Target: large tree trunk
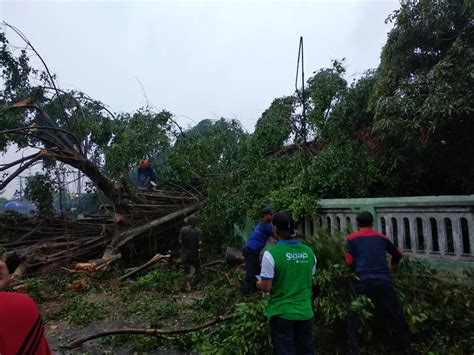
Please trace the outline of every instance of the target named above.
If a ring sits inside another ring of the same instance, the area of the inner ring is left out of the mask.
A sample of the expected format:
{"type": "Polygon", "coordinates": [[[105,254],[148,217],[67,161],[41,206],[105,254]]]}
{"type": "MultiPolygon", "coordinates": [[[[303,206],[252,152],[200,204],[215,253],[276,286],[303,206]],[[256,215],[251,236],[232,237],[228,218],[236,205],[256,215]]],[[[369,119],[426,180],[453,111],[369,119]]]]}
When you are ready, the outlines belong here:
{"type": "Polygon", "coordinates": [[[77,152],[71,156],[65,155],[63,151],[58,153],[50,150],[45,153],[57,158],[58,160],[79,170],[85,174],[106,197],[109,198],[118,212],[123,211],[124,207],[122,200],[122,187],[119,185],[112,182],[100,172],[99,168],[94,163],[87,159],[81,154],[77,152]]]}

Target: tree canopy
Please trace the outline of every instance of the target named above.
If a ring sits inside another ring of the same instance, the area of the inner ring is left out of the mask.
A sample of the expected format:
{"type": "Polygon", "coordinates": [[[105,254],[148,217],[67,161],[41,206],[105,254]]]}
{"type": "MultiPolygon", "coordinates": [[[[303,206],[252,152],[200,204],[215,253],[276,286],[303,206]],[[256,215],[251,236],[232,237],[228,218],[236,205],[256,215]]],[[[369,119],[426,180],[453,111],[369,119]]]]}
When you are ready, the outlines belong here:
{"type": "Polygon", "coordinates": [[[238,121],[223,118],[218,120],[204,119],[194,127],[184,130],[174,124],[173,114],[167,111],[154,112],[149,106],[130,113],[114,113],[105,105],[78,91],[58,91],[54,89],[54,79],[47,71],[30,68],[27,51],[14,52],[4,34],[0,34],[3,88],[0,92],[0,121],[5,130],[21,128],[18,132],[0,134],[0,147],[4,151],[14,143],[20,148],[31,146],[47,147],[51,145],[47,134],[35,134],[34,127],[43,124],[39,112],[11,110],[16,102],[30,98],[50,116],[59,130],[65,130],[63,144],[78,150],[100,167],[100,171],[111,181],[118,181],[130,173],[140,158],[149,157],[160,179],[179,184],[194,182],[203,185],[208,196],[208,205],[203,218],[213,232],[219,235],[226,233],[232,223],[254,213],[264,205],[271,204],[276,208],[290,210],[296,217],[313,209],[316,198],[423,195],[428,194],[468,194],[474,191],[474,146],[471,142],[474,132],[472,88],[474,84],[472,3],[468,1],[411,0],[401,2],[400,8],[386,19],[394,24],[381,54],[381,61],[379,66],[348,82],[344,59],[332,61],[331,66],[316,70],[306,83],[305,96],[308,122],[303,122],[300,97],[291,94],[274,100],[258,120],[253,134],[245,132],[238,121]]]}

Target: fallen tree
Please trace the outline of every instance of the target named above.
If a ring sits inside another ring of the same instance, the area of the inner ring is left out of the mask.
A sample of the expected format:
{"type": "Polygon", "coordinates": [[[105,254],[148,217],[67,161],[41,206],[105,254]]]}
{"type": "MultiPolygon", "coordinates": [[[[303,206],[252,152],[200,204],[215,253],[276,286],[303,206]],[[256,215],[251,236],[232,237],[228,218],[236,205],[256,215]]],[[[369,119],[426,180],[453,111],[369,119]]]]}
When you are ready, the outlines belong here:
{"type": "Polygon", "coordinates": [[[4,216],[0,219],[0,223],[4,226],[4,233],[11,236],[12,241],[0,245],[8,251],[14,250],[21,261],[21,267],[15,275],[20,278],[25,272],[44,272],[74,260],[83,260],[87,257],[95,257],[99,256],[101,261],[96,260],[90,261],[100,269],[105,261],[109,263],[120,259],[120,249],[137,238],[144,235],[151,235],[158,240],[170,237],[164,233],[160,232],[160,227],[172,225],[179,227],[185,217],[197,212],[204,206],[205,201],[197,201],[189,199],[181,192],[160,190],[146,193],[154,199],[147,202],[147,206],[158,206],[152,213],[147,213],[132,203],[128,204],[129,211],[116,223],[111,216],[87,220],[73,220],[61,217],[48,221],[39,221],[38,225],[24,235],[19,234],[32,223],[28,218],[15,216],[4,216]],[[123,219],[128,223],[122,223],[123,219]],[[15,238],[15,232],[19,237],[15,238]]]}
{"type": "MultiPolygon", "coordinates": [[[[191,193],[182,187],[178,189],[170,186],[165,186],[158,190],[146,191],[129,188],[125,200],[123,186],[113,182],[101,173],[100,169],[91,161],[74,145],[64,143],[67,139],[60,129],[56,137],[50,137],[49,129],[55,125],[48,115],[29,99],[14,105],[14,108],[31,109],[38,110],[35,122],[22,129],[2,131],[0,134],[19,133],[39,137],[46,146],[38,153],[5,165],[0,170],[5,170],[19,164],[17,169],[1,182],[0,191],[17,176],[40,160],[52,157],[79,170],[92,181],[111,203],[105,206],[114,216],[90,220],[79,220],[73,221],[60,217],[46,222],[41,220],[32,229],[28,226],[31,222],[27,219],[20,222],[24,225],[14,228],[19,237],[1,245],[8,250],[15,249],[26,266],[26,270],[40,269],[45,270],[52,266],[102,251],[102,258],[106,260],[112,258],[117,259],[118,250],[137,237],[168,223],[179,221],[202,208],[205,203],[200,194],[196,194],[195,187],[191,193]],[[36,125],[41,120],[48,122],[48,126],[36,125]]],[[[9,230],[10,222],[5,222],[5,230],[9,230]]]]}
{"type": "MultiPolygon", "coordinates": [[[[27,272],[46,271],[71,261],[86,261],[92,257],[95,267],[103,267],[120,258],[120,250],[138,237],[147,236],[157,239],[170,238],[165,233],[168,228],[179,228],[184,217],[197,212],[206,204],[198,188],[165,184],[153,191],[142,191],[131,185],[126,177],[137,160],[160,151],[169,146],[171,138],[178,133],[184,134],[168,111],[155,112],[148,106],[133,113],[115,114],[100,102],[81,92],[60,90],[56,85],[54,76],[37,50],[20,30],[4,22],[3,25],[24,41],[26,46],[20,52],[10,45],[5,32],[0,31],[0,59],[2,86],[0,93],[0,150],[5,151],[16,146],[20,151],[27,148],[37,150],[0,166],[0,191],[27,170],[41,163],[47,174],[54,174],[58,167],[66,166],[78,175],[79,185],[82,178],[87,178],[103,198],[104,217],[82,220],[73,220],[64,215],[58,216],[48,216],[40,220],[4,217],[0,220],[3,235],[0,239],[0,248],[7,251],[6,255],[12,255],[13,250],[18,258],[14,273],[18,278],[27,272]],[[30,55],[35,54],[43,65],[43,70],[33,69],[29,64],[30,55]]],[[[56,191],[64,193],[64,182],[58,177],[56,191]]]]}
{"type": "MultiPolygon", "coordinates": [[[[1,245],[8,250],[13,248],[22,261],[21,268],[14,274],[19,278],[24,273],[30,271],[46,271],[66,262],[102,252],[101,258],[105,260],[118,260],[119,250],[137,237],[151,231],[156,231],[161,226],[172,222],[181,221],[185,217],[196,212],[206,204],[198,190],[189,191],[182,187],[165,186],[157,190],[143,191],[129,186],[126,192],[124,186],[113,181],[103,174],[98,166],[87,158],[73,134],[57,126],[45,111],[30,99],[26,99],[11,106],[11,110],[34,110],[36,116],[27,126],[1,131],[0,135],[18,134],[26,136],[33,142],[42,146],[38,152],[2,166],[0,171],[5,171],[17,165],[17,169],[0,183],[0,190],[4,188],[16,177],[28,168],[45,159],[53,158],[80,171],[93,182],[93,183],[110,202],[106,207],[113,216],[91,220],[72,220],[62,217],[47,221],[39,221],[35,227],[17,238],[1,245]]],[[[16,228],[18,232],[26,229],[16,228]]],[[[21,223],[30,223],[27,219],[21,223]]]]}

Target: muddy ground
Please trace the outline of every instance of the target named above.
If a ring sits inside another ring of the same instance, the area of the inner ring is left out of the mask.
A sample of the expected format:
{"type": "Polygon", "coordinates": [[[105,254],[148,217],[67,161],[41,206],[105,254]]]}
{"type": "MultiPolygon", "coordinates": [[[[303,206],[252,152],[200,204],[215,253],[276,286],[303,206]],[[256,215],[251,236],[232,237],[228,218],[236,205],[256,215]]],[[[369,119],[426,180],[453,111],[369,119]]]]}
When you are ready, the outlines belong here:
{"type": "Polygon", "coordinates": [[[182,349],[166,341],[157,346],[142,336],[110,336],[92,340],[73,350],[66,347],[73,340],[101,332],[119,328],[155,328],[170,329],[185,328],[201,324],[218,315],[223,315],[231,310],[234,302],[238,300],[241,271],[230,270],[223,267],[205,271],[197,280],[193,291],[186,293],[181,272],[178,267],[167,267],[143,273],[135,279],[120,284],[111,279],[103,279],[78,275],[59,275],[62,281],[55,280],[52,285],[48,278],[40,281],[44,291],[38,295],[34,289],[30,290],[39,305],[45,321],[45,331],[51,350],[55,353],[118,353],[126,354],[137,352],[176,354],[190,353],[190,350],[182,349]],[[223,298],[216,294],[227,287],[223,298]]]}

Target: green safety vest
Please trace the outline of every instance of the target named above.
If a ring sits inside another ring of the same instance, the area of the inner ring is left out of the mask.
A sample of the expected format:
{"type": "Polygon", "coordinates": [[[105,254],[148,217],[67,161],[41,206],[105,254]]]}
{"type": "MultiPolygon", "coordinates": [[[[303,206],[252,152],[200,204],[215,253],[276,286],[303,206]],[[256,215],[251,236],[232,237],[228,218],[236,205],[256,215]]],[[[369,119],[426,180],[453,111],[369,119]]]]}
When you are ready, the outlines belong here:
{"type": "Polygon", "coordinates": [[[311,319],[314,315],[311,302],[312,278],[312,274],[315,263],[315,257],[313,251],[309,246],[299,243],[295,244],[279,244],[269,247],[267,251],[272,255],[275,263],[274,274],[267,311],[268,318],[275,316],[290,320],[306,320],[311,319]]]}

